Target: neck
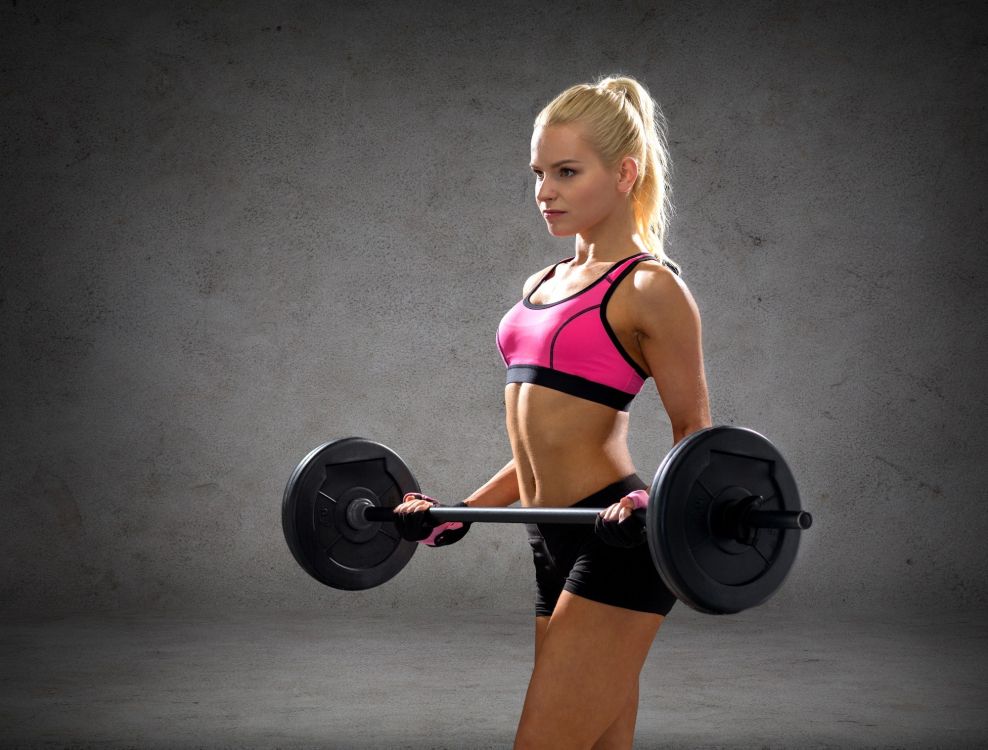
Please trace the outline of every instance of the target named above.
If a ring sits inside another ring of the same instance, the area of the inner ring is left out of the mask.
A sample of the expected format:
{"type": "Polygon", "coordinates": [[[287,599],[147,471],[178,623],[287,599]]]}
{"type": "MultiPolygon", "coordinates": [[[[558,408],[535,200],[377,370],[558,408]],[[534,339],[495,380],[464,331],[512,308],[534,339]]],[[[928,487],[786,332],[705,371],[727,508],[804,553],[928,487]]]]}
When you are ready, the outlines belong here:
{"type": "Polygon", "coordinates": [[[581,234],[577,234],[574,249],[574,258],[570,266],[582,266],[603,263],[613,263],[638,253],[649,252],[637,231],[620,240],[613,240],[606,243],[588,239],[581,234]]]}
{"type": "Polygon", "coordinates": [[[612,263],[639,252],[647,252],[646,246],[638,232],[632,207],[630,201],[626,200],[595,225],[577,233],[575,237],[573,265],[588,265],[607,262],[612,263]]]}

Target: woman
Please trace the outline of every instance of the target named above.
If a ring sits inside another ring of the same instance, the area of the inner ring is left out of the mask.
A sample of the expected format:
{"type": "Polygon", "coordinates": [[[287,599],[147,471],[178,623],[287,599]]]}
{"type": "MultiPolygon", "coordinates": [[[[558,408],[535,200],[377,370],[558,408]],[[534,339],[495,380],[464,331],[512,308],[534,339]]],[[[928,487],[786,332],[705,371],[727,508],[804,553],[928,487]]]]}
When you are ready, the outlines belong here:
{"type": "MultiPolygon", "coordinates": [[[[535,661],[515,739],[515,748],[631,748],[637,712],[639,675],[658,629],[675,600],[657,574],[631,510],[647,501],[647,484],[638,477],[626,444],[630,403],[648,377],[653,378],[672,427],[674,443],[711,423],[702,355],[700,318],[695,302],[663,248],[671,205],[664,117],[643,85],[628,77],[605,77],[592,84],[579,84],[562,92],[536,117],[531,147],[536,202],[553,237],[575,236],[574,256],[534,273],[523,285],[523,298],[501,319],[496,342],[508,369],[505,395],[507,428],[513,459],[460,505],[475,507],[506,506],[520,499],[523,507],[602,507],[598,525],[530,524],[528,530],[536,571],[535,661]]],[[[420,523],[421,531],[411,536],[433,546],[457,541],[470,525],[446,522],[432,528],[424,511],[437,502],[425,495],[409,493],[395,510],[420,523]]]]}

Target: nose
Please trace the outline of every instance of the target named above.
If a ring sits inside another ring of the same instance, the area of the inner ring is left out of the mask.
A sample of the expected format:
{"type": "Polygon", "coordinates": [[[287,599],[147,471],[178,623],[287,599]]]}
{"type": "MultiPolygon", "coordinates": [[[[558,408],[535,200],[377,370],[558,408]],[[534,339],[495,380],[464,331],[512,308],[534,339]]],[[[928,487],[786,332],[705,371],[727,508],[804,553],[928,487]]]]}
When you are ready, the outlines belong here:
{"type": "Polygon", "coordinates": [[[553,185],[549,179],[543,178],[541,182],[538,185],[536,192],[536,198],[540,206],[544,204],[556,196],[556,191],[553,185]]]}

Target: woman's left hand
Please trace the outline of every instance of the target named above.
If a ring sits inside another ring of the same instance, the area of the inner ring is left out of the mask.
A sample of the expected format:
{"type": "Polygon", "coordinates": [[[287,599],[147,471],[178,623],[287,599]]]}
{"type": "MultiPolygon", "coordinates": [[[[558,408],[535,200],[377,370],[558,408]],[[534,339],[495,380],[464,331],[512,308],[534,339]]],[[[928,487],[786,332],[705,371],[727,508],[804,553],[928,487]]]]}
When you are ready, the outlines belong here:
{"type": "Polygon", "coordinates": [[[606,508],[599,514],[605,521],[612,522],[614,521],[621,522],[628,518],[635,508],[635,504],[632,498],[625,496],[618,502],[611,505],[606,508]]]}
{"type": "Polygon", "coordinates": [[[596,534],[605,542],[613,546],[624,547],[633,547],[643,543],[645,537],[644,523],[636,515],[631,521],[627,521],[635,509],[647,507],[648,501],[648,493],[644,490],[636,490],[624,497],[620,501],[609,506],[599,513],[595,525],[596,534]]]}
{"type": "Polygon", "coordinates": [[[630,516],[632,511],[636,509],[647,508],[649,497],[648,490],[640,489],[634,491],[623,497],[620,501],[609,506],[599,514],[605,521],[614,521],[621,522],[630,516]]]}

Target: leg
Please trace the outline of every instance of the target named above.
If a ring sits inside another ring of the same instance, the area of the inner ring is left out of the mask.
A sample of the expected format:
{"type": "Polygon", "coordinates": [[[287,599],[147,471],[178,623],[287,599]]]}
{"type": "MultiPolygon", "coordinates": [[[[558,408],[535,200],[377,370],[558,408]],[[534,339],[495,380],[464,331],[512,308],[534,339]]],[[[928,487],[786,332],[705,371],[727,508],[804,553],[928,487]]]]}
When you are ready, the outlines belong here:
{"type": "Polygon", "coordinates": [[[540,750],[590,748],[616,721],[625,714],[640,672],[654,637],[663,619],[661,615],[622,608],[586,599],[564,590],[549,621],[528,688],[515,740],[515,750],[535,748],[540,750]]]}
{"type": "MultiPolygon", "coordinates": [[[[635,678],[631,693],[622,711],[618,717],[594,745],[592,750],[623,750],[632,746],[639,702],[639,681],[635,678]]],[[[537,664],[541,648],[550,620],[550,616],[535,616],[535,660],[537,664]]]]}
{"type": "Polygon", "coordinates": [[[635,678],[631,692],[622,711],[617,718],[593,746],[592,750],[627,750],[633,747],[633,741],[639,701],[639,680],[635,678]]]}
{"type": "Polygon", "coordinates": [[[550,618],[549,616],[536,616],[535,621],[535,662],[537,663],[543,641],[549,624],[550,618]]]}

